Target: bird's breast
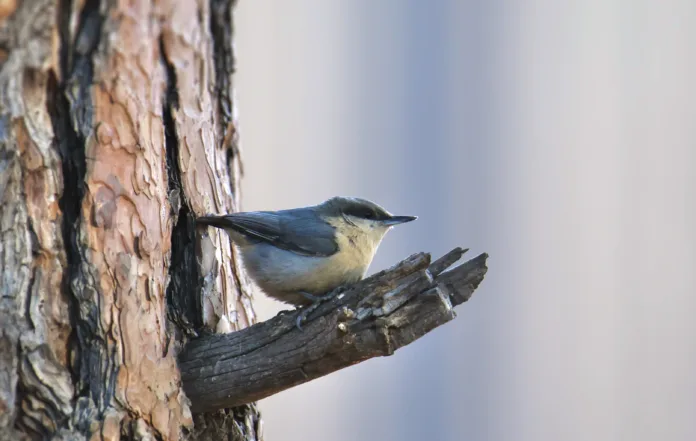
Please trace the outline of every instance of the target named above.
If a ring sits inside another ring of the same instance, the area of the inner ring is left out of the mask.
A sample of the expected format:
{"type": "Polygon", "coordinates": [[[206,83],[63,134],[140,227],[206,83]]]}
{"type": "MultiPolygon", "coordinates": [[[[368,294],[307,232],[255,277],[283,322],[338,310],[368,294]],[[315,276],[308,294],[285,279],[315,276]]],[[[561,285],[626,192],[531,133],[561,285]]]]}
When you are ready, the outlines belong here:
{"type": "Polygon", "coordinates": [[[331,256],[330,258],[333,265],[340,268],[352,268],[361,271],[361,277],[369,266],[373,258],[375,250],[374,244],[364,235],[338,232],[336,235],[336,240],[338,247],[338,252],[331,256]]]}

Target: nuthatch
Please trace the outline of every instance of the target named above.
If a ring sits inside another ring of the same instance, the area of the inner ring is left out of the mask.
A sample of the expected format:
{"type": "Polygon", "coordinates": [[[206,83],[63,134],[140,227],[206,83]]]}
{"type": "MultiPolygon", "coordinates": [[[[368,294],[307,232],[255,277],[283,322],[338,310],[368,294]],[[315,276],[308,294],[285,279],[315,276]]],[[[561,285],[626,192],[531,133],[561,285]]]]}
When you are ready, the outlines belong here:
{"type": "Polygon", "coordinates": [[[300,306],[315,303],[325,294],[340,286],[356,282],[363,278],[383,237],[392,226],[415,220],[416,216],[394,216],[375,203],[359,198],[335,197],[315,206],[277,211],[242,212],[219,216],[204,216],[197,219],[197,223],[225,229],[232,241],[239,249],[247,272],[258,286],[268,295],[280,301],[300,306]]]}

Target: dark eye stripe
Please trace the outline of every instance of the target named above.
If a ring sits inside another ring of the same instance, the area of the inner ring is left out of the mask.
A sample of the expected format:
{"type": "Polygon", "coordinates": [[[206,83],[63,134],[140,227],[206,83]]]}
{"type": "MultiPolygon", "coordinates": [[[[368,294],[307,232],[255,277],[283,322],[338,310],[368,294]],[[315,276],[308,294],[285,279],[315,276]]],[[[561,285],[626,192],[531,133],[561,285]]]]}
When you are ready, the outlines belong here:
{"type": "Polygon", "coordinates": [[[388,214],[377,208],[374,208],[360,204],[357,204],[342,208],[343,213],[357,218],[371,220],[385,220],[391,218],[388,214]]]}

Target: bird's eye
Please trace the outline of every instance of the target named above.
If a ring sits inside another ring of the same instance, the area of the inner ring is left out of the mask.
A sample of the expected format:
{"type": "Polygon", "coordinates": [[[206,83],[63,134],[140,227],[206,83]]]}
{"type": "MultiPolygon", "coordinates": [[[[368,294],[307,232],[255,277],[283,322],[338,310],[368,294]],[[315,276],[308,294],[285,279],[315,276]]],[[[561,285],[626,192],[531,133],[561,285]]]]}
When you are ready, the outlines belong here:
{"type": "Polygon", "coordinates": [[[378,212],[368,207],[348,207],[343,210],[343,214],[351,216],[359,219],[372,220],[377,220],[381,218],[378,212]]]}
{"type": "Polygon", "coordinates": [[[371,211],[367,211],[363,213],[362,218],[370,220],[375,219],[375,213],[371,211]]]}

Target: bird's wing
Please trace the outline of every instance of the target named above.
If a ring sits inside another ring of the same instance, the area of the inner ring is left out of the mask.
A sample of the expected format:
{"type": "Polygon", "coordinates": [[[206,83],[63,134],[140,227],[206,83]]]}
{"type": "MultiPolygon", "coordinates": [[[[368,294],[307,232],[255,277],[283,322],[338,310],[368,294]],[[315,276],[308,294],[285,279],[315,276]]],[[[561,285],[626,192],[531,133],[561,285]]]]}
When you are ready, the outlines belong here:
{"type": "Polygon", "coordinates": [[[237,213],[221,216],[204,216],[197,219],[197,223],[231,229],[250,238],[260,240],[289,251],[306,256],[330,256],[339,250],[335,238],[334,228],[313,212],[305,210],[286,210],[277,212],[249,212],[237,213]]]}

